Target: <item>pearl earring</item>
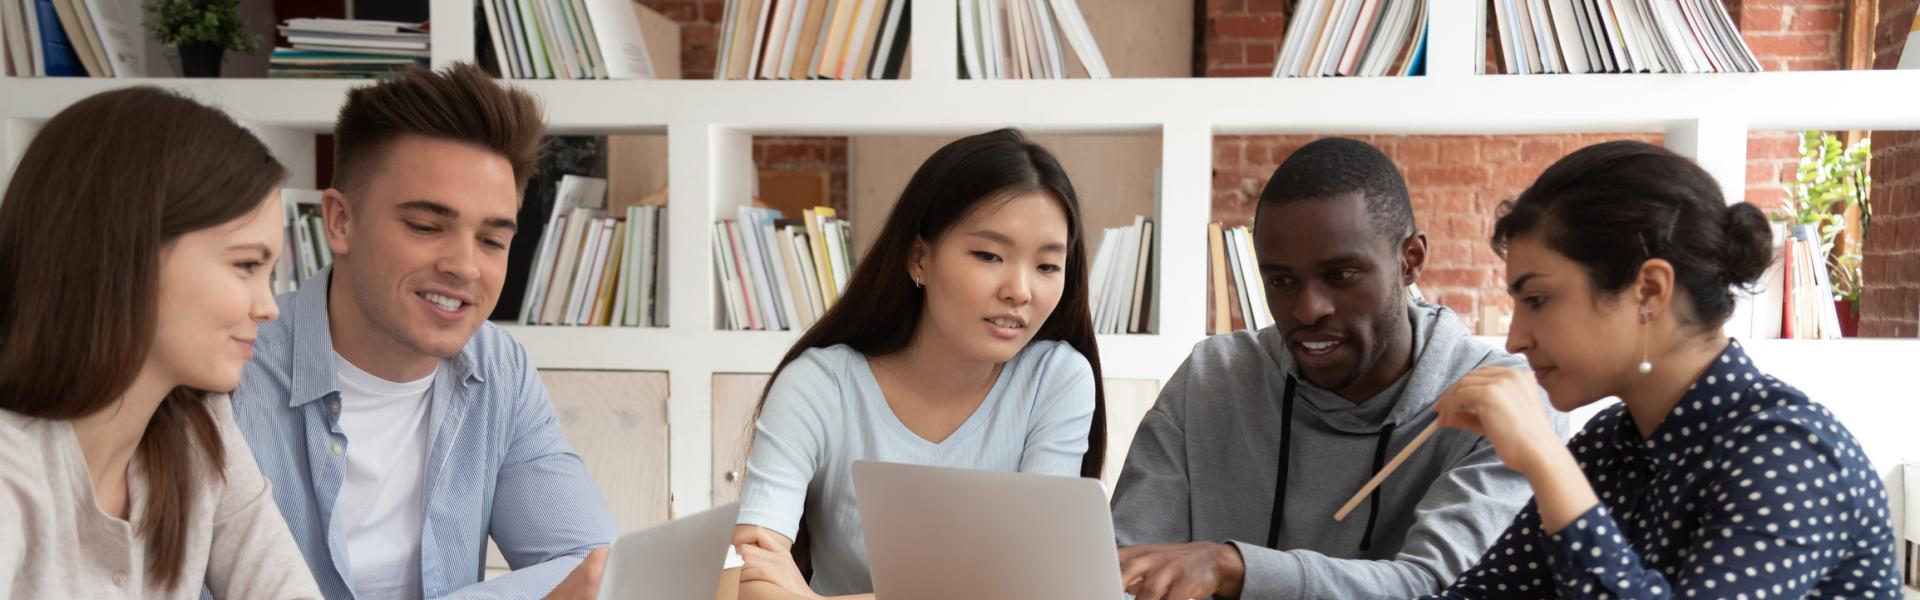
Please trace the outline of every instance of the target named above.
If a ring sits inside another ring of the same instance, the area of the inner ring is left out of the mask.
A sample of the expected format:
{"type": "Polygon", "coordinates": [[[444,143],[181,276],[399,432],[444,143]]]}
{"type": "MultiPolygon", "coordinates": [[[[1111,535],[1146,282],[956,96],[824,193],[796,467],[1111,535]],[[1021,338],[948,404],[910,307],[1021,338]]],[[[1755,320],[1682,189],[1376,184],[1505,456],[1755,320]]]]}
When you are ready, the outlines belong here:
{"type": "MultiPolygon", "coordinates": [[[[1646,374],[1650,373],[1653,367],[1648,358],[1647,341],[1644,326],[1643,328],[1642,341],[1643,359],[1638,365],[1638,372],[1642,374],[1646,374]]],[[[1651,310],[1649,306],[1642,304],[1639,309],[1639,312],[1643,325],[1650,324],[1651,314],[1651,310]]]]}

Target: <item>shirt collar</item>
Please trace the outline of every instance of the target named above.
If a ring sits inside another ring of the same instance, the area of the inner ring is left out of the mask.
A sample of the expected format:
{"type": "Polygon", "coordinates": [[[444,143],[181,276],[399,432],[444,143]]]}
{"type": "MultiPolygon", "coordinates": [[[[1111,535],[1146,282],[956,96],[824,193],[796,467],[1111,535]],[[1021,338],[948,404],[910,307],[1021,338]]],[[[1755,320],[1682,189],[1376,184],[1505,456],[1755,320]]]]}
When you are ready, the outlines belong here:
{"type": "MultiPolygon", "coordinates": [[[[312,275],[295,293],[290,312],[282,317],[291,320],[293,364],[290,369],[290,407],[299,407],[338,392],[333,345],[331,338],[328,293],[331,283],[331,267],[312,275]]],[[[469,339],[454,356],[448,358],[445,363],[455,381],[471,380],[484,384],[485,378],[476,368],[476,340],[469,339]]]]}
{"type": "Polygon", "coordinates": [[[1754,388],[1764,379],[1764,374],[1756,368],[1737,340],[1729,340],[1727,347],[1707,368],[1647,439],[1641,441],[1629,417],[1623,416],[1615,441],[1620,450],[1633,454],[1643,454],[1659,465],[1669,467],[1677,466],[1690,454],[1705,447],[1712,437],[1715,424],[1745,405],[1759,400],[1754,388]]]}

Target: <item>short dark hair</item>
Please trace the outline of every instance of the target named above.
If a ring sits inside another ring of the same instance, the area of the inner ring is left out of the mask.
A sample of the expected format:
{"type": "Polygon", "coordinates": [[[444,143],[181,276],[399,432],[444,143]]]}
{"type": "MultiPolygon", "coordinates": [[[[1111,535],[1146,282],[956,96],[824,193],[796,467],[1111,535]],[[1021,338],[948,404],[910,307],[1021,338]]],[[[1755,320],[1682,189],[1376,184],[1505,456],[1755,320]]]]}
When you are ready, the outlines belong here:
{"type": "Polygon", "coordinates": [[[1735,303],[1734,288],[1751,288],[1765,273],[1773,261],[1771,228],[1762,212],[1750,203],[1727,204],[1716,180],[1694,162],[1662,147],[1638,141],[1621,140],[1591,145],[1558,160],[1516,199],[1502,203],[1492,238],[1493,248],[1503,256],[1513,238],[1538,232],[1547,247],[1581,265],[1594,289],[1603,294],[1617,294],[1630,284],[1645,261],[1659,257],[1673,265],[1676,285],[1692,303],[1691,326],[1715,330],[1731,316],[1735,303]]]}
{"type": "Polygon", "coordinates": [[[368,180],[394,139],[412,134],[476,145],[506,158],[512,166],[517,191],[535,174],[543,147],[544,124],[538,102],[526,92],[502,86],[473,64],[460,63],[438,72],[413,67],[387,81],[351,90],[335,124],[334,189],[354,189],[368,180]]]}
{"type": "Polygon", "coordinates": [[[1279,206],[1302,200],[1329,200],[1352,193],[1360,193],[1379,233],[1397,242],[1412,234],[1415,229],[1415,221],[1406,184],[1399,170],[1389,157],[1372,145],[1351,138],[1329,137],[1311,142],[1292,153],[1274,172],[1259,197],[1260,207],[1279,206]]]}

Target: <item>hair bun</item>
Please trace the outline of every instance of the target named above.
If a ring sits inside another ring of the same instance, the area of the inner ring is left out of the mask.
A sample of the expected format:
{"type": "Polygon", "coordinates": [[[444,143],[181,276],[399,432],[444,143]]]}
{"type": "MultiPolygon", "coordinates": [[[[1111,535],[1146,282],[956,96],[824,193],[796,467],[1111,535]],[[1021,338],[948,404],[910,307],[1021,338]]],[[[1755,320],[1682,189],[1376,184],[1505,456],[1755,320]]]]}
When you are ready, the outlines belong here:
{"type": "Polygon", "coordinates": [[[1772,230],[1765,215],[1751,203],[1743,202],[1729,206],[1723,213],[1721,225],[1725,236],[1725,245],[1722,255],[1722,263],[1729,283],[1738,286],[1752,286],[1762,278],[1775,258],[1772,249],[1772,230]]]}

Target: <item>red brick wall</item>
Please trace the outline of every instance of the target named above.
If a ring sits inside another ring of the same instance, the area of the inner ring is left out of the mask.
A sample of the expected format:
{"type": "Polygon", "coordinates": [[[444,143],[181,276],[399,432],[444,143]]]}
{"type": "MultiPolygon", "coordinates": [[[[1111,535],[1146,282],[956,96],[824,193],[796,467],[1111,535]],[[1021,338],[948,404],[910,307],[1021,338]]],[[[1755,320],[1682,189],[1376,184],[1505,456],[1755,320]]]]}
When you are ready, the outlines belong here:
{"type": "MultiPolygon", "coordinates": [[[[763,170],[786,171],[823,170],[829,172],[831,179],[832,206],[839,211],[847,211],[847,139],[843,137],[755,137],[753,154],[756,166],[763,170]]],[[[681,63],[683,79],[712,79],[718,56],[718,44],[722,35],[725,0],[638,0],[644,5],[681,25],[681,63]]]]}
{"type": "MultiPolygon", "coordinates": [[[[1374,145],[1394,160],[1406,178],[1418,226],[1429,235],[1429,261],[1418,286],[1426,297],[1457,310],[1470,326],[1477,323],[1481,306],[1492,306],[1509,313],[1513,305],[1504,290],[1502,262],[1489,246],[1493,216],[1500,202],[1515,197],[1554,160],[1580,147],[1608,140],[1625,138],[1660,143],[1660,135],[1432,136],[1377,135],[1353,137],[1374,145]]],[[[1318,136],[1227,136],[1216,139],[1213,220],[1232,226],[1250,225],[1258,194],[1277,163],[1318,136]]]]}
{"type": "MultiPolygon", "coordinates": [[[[1540,171],[1566,153],[1597,141],[1621,137],[1658,141],[1659,135],[1634,134],[1614,136],[1387,136],[1361,137],[1383,148],[1407,176],[1417,218],[1433,245],[1432,262],[1421,286],[1424,293],[1459,311],[1473,325],[1482,305],[1511,309],[1510,299],[1494,281],[1502,271],[1501,263],[1486,247],[1495,203],[1518,194],[1540,171]]],[[[1770,70],[1835,69],[1841,64],[1846,0],[1729,0],[1728,6],[1763,66],[1770,70]]],[[[1208,3],[1204,28],[1206,77],[1270,76],[1287,23],[1290,0],[1201,0],[1208,3]]],[[[1312,136],[1221,136],[1215,143],[1213,219],[1235,225],[1250,222],[1259,189],[1276,166],[1312,136]]],[[[1796,136],[1791,132],[1755,132],[1750,139],[1746,199],[1769,211],[1778,207],[1785,195],[1784,178],[1792,177],[1798,156],[1796,136]]]]}
{"type": "MultiPolygon", "coordinates": [[[[1864,283],[1860,335],[1910,338],[1920,335],[1920,131],[1873,132],[1874,159],[1871,165],[1873,222],[1865,237],[1863,273],[1864,283]]],[[[1920,0],[1879,0],[1879,26],[1875,36],[1875,68],[1888,69],[1897,64],[1901,53],[1920,51],[1903,47],[1920,0]]]]}

